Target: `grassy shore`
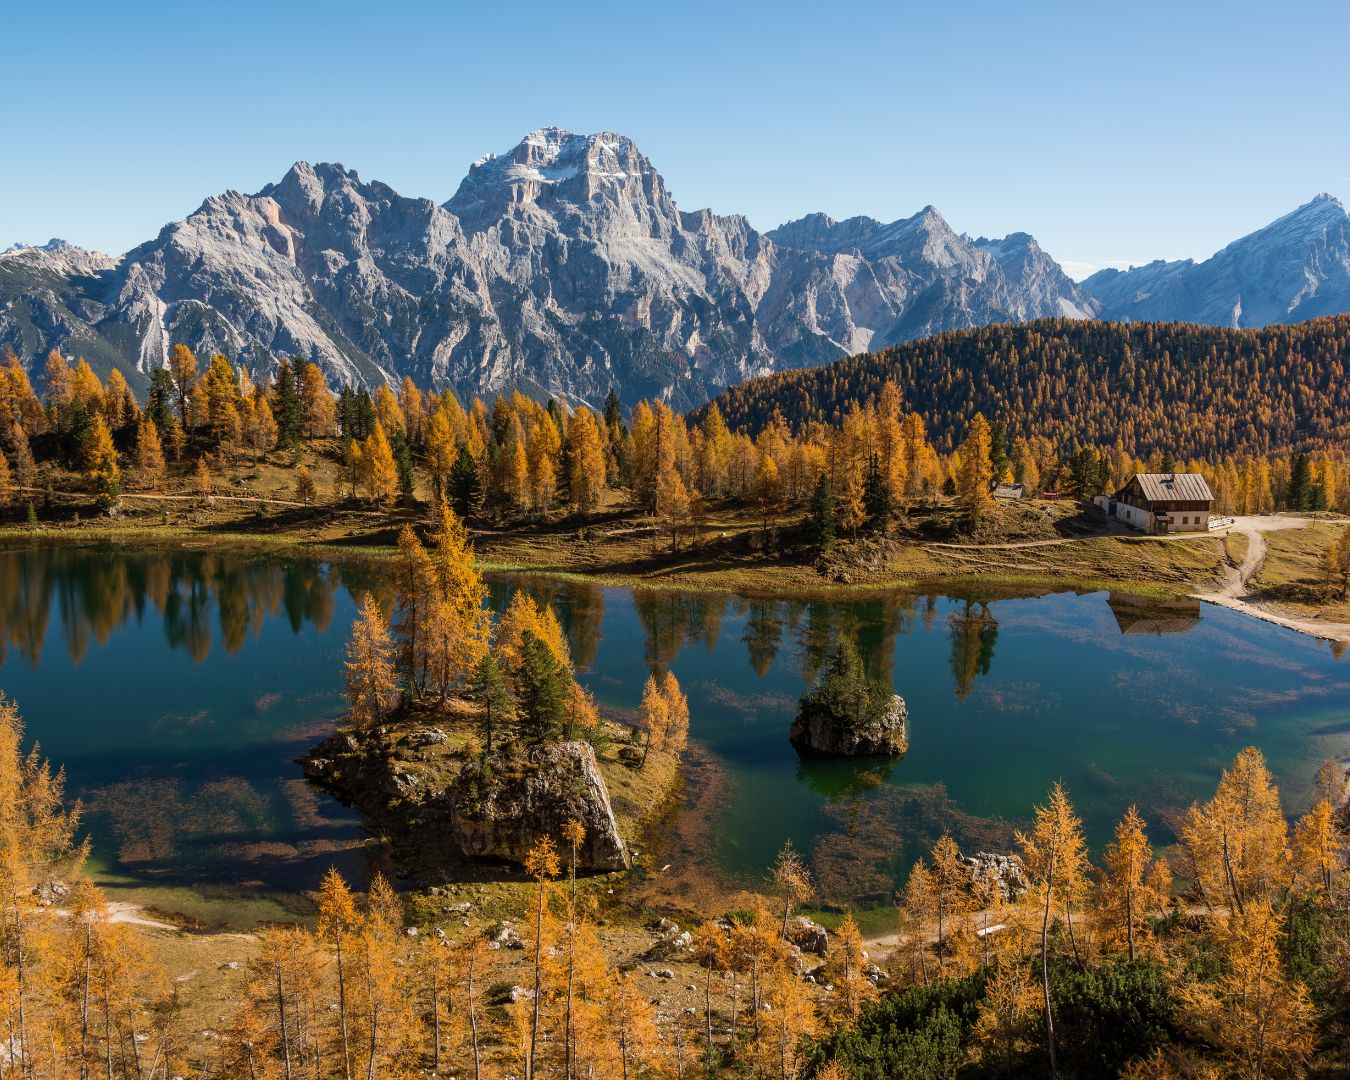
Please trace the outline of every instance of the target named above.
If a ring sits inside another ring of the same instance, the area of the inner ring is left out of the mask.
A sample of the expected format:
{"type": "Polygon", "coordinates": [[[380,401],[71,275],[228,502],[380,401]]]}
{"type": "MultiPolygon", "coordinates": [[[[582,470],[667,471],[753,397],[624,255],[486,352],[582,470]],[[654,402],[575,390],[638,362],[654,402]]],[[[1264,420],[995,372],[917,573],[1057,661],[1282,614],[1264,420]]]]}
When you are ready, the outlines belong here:
{"type": "MultiPolygon", "coordinates": [[[[798,510],[762,516],[754,508],[730,502],[714,504],[696,530],[684,528],[675,536],[616,491],[598,512],[583,519],[563,512],[507,522],[474,521],[473,535],[480,566],[489,571],[546,574],[604,585],[650,589],[711,590],[746,594],[843,595],[895,588],[993,592],[1108,589],[1160,596],[1180,595],[1206,588],[1222,577],[1228,557],[1221,539],[1205,536],[1160,540],[1114,531],[1070,502],[1030,502],[996,505],[973,537],[961,531],[959,510],[946,498],[909,509],[886,536],[843,534],[832,551],[822,556],[810,541],[798,510]]],[[[289,469],[250,468],[229,479],[229,497],[189,499],[179,490],[128,494],[115,520],[98,514],[73,477],[34,504],[37,522],[29,524],[16,505],[0,527],[0,544],[43,542],[172,546],[187,550],[275,551],[321,558],[378,560],[392,557],[401,526],[427,520],[427,502],[383,511],[352,499],[295,505],[283,485],[289,469]]]]}

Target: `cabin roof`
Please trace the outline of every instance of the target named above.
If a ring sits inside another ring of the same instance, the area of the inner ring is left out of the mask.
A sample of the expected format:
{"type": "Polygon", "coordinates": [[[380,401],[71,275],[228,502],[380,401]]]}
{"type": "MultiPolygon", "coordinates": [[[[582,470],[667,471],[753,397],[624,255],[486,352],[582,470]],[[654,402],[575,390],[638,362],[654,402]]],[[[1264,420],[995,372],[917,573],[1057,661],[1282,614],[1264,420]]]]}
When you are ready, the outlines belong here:
{"type": "Polygon", "coordinates": [[[1151,502],[1168,501],[1213,501],[1214,497],[1204,477],[1195,473],[1138,473],[1132,479],[1138,481],[1143,496],[1151,502]]]}

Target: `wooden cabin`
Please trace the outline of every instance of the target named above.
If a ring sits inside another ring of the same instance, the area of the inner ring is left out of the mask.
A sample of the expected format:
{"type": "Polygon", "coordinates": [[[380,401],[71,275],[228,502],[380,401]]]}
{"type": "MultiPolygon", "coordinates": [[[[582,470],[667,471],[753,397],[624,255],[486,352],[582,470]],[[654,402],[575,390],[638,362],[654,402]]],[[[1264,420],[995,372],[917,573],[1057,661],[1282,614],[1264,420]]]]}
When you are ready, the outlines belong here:
{"type": "Polygon", "coordinates": [[[1135,474],[1112,499],[1110,513],[1119,520],[1154,536],[1180,532],[1208,532],[1214,497],[1203,476],[1193,473],[1158,473],[1154,474],[1135,474]]]}

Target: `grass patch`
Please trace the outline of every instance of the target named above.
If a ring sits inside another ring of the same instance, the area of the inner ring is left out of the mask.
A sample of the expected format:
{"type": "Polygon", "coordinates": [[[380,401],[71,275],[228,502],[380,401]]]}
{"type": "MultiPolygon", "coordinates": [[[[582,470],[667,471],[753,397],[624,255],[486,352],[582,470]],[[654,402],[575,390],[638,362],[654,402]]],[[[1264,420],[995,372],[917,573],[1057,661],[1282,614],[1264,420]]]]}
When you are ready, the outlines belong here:
{"type": "Polygon", "coordinates": [[[1340,595],[1340,585],[1328,581],[1325,565],[1326,551],[1337,543],[1348,524],[1342,521],[1316,521],[1303,528],[1274,531],[1266,534],[1266,556],[1250,586],[1259,598],[1303,615],[1314,614],[1329,621],[1350,622],[1350,597],[1340,595]]]}

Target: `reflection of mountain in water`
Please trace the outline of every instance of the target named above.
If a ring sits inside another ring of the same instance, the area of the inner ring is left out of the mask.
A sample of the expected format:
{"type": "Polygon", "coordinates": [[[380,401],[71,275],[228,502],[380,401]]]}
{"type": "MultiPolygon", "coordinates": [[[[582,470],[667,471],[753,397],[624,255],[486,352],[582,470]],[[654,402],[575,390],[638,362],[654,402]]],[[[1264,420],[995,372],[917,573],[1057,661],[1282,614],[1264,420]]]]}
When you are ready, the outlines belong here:
{"type": "Polygon", "coordinates": [[[1187,632],[1201,622],[1201,601],[1192,598],[1162,599],[1112,592],[1108,596],[1107,602],[1123,635],[1148,634],[1158,635],[1187,632]]]}
{"type": "Polygon", "coordinates": [[[142,623],[150,610],[160,615],[168,644],[184,650],[197,663],[205,659],[211,649],[214,622],[218,625],[224,651],[234,655],[251,635],[257,636],[265,619],[284,613],[295,633],[307,622],[322,632],[332,619],[340,575],[327,564],[302,560],[271,561],[264,558],[188,552],[126,552],[101,549],[94,558],[87,548],[34,548],[0,553],[0,664],[8,647],[13,647],[35,669],[39,666],[53,608],[58,612],[67,654],[73,664],[82,662],[92,641],[104,646],[124,625],[142,623]]]}

